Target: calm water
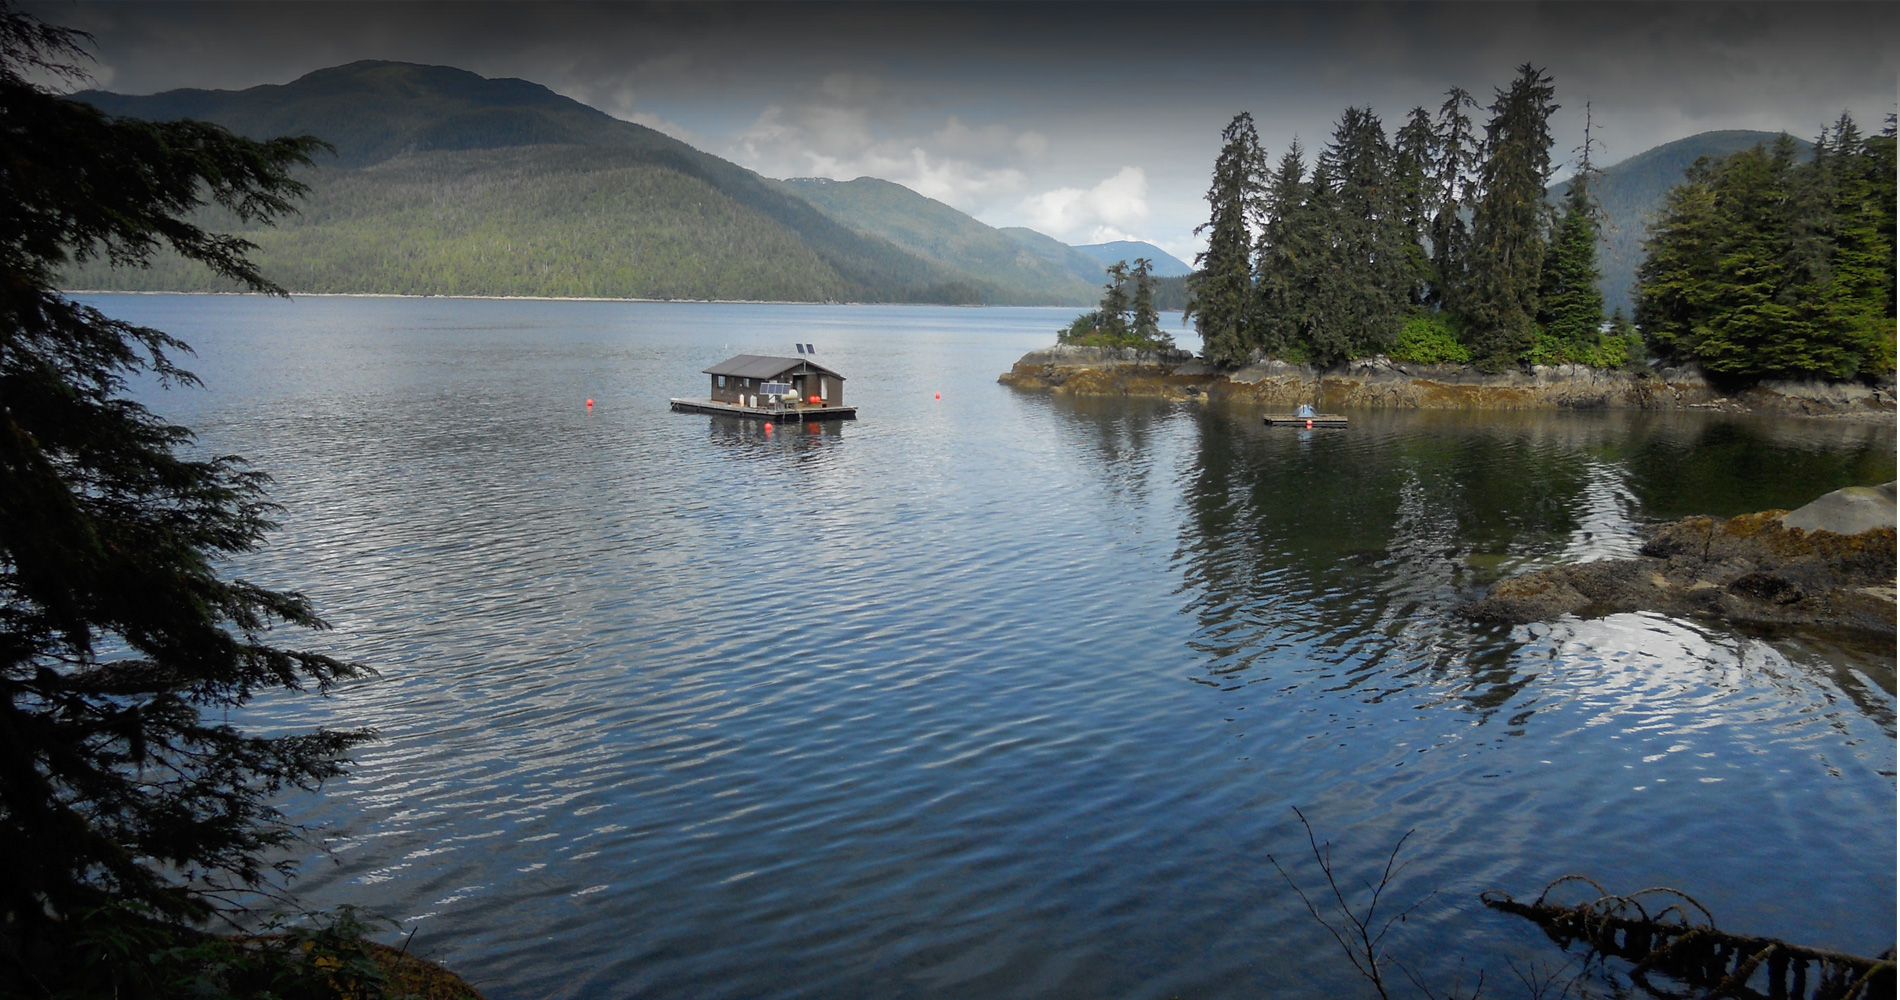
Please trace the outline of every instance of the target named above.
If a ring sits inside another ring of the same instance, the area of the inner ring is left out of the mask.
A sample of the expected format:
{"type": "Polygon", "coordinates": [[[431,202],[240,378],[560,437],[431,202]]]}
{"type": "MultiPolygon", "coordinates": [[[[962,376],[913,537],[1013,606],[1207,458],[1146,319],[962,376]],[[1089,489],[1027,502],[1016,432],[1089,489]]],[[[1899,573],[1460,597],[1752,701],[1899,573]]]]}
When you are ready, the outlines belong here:
{"type": "Polygon", "coordinates": [[[1559,957],[1535,929],[1477,904],[1485,887],[1526,895],[1568,871],[1626,890],[1665,883],[1694,893],[1727,928],[1871,954],[1895,938],[1894,648],[1816,635],[1762,637],[1644,614],[1515,629],[1467,626],[1451,610],[1505,571],[1634,551],[1636,525],[1661,518],[1795,506],[1831,488],[1894,477],[1893,428],[1670,415],[1361,413],[1349,432],[1266,430],[1253,412],[1017,394],[993,380],[1071,315],[1051,310],[100,296],[106,311],[181,333],[198,348],[205,391],[151,394],[162,411],[274,474],[285,526],[243,573],[310,594],[337,627],[314,642],[382,671],[326,702],[270,698],[255,714],[265,727],[373,724],[384,736],[325,797],[288,803],[326,838],[297,883],[308,902],[379,908],[494,997],[1236,997],[1364,992],[1267,862],[1272,853],[1314,886],[1293,806],[1306,811],[1346,875],[1361,878],[1411,829],[1395,902],[1437,893],[1391,936],[1393,954],[1444,988],[1456,970],[1559,957]],[[667,412],[666,398],[703,392],[702,368],[735,352],[783,354],[806,340],[845,375],[862,420],[806,432],[667,412]]]}

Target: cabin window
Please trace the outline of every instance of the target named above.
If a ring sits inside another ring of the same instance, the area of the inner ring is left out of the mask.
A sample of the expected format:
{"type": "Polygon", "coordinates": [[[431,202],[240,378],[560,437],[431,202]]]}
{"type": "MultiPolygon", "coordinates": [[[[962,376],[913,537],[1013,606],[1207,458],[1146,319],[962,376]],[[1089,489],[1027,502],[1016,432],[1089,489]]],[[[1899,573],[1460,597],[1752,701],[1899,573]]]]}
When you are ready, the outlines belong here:
{"type": "Polygon", "coordinates": [[[723,375],[716,376],[717,382],[717,386],[720,388],[725,388],[727,384],[727,377],[723,375]]]}
{"type": "Polygon", "coordinates": [[[828,380],[821,377],[819,381],[820,385],[820,399],[828,401],[828,380]]]}

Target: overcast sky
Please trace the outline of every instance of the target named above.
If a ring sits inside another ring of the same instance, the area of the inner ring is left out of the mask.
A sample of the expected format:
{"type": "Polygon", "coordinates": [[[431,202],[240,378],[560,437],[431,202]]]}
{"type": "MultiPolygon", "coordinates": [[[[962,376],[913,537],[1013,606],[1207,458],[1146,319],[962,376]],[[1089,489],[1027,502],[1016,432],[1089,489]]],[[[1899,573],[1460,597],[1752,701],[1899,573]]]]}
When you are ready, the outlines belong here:
{"type": "Polygon", "coordinates": [[[25,10],[96,35],[96,86],[124,93],[282,83],[319,68],[371,57],[455,66],[493,77],[521,77],[625,119],[651,126],[771,176],[885,177],[995,225],[1027,225],[1074,244],[1141,238],[1191,261],[1220,130],[1237,111],[1251,111],[1271,158],[1297,135],[1310,152],[1323,145],[1343,107],[1370,105],[1394,131],[1413,105],[1438,106],[1447,87],[1462,86],[1488,104],[1524,61],[1549,70],[1562,106],[1553,121],[1560,161],[1581,142],[1584,102],[1591,102],[1605,163],[1702,130],[1744,128],[1814,134],[1846,108],[1871,132],[1894,110],[1900,78],[1900,4],[1210,4],[979,4],[151,3],[33,2],[25,10]]]}

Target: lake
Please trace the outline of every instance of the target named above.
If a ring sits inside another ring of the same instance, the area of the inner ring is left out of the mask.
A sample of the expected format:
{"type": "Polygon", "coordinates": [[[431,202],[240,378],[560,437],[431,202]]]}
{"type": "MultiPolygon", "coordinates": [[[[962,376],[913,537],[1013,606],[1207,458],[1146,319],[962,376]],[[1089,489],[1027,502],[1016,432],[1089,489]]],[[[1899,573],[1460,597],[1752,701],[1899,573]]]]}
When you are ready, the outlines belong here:
{"type": "Polygon", "coordinates": [[[285,808],[318,832],[295,887],[309,904],[374,908],[493,997],[1230,997],[1370,994],[1274,870],[1271,855],[1311,892],[1320,887],[1296,806],[1355,885],[1411,830],[1388,901],[1420,905],[1388,938],[1392,956],[1441,990],[1463,969],[1515,987],[1507,966],[1564,959],[1536,928],[1478,904],[1489,887],[1526,897],[1573,871],[1621,892],[1662,884],[1689,891],[1728,929],[1872,955],[1895,939],[1894,644],[1823,634],[1762,635],[1642,613],[1507,629],[1466,624],[1455,610],[1503,573],[1635,551],[1645,522],[1800,505],[1830,489],[1895,477],[1893,426],[1697,414],[1356,412],[1349,431],[1266,429],[1254,410],[1018,393],[994,381],[1022,352],[1047,345],[1074,310],[326,298],[87,296],[108,314],[161,327],[192,343],[204,390],[139,393],[158,410],[273,475],[283,528],[234,572],[311,596],[335,630],[292,640],[380,670],[328,699],[265,697],[246,720],[264,729],[374,725],[350,777],[285,808]],[[668,412],[667,398],[705,394],[704,368],[734,353],[790,354],[798,341],[844,375],[859,421],[803,429],[668,412]]]}

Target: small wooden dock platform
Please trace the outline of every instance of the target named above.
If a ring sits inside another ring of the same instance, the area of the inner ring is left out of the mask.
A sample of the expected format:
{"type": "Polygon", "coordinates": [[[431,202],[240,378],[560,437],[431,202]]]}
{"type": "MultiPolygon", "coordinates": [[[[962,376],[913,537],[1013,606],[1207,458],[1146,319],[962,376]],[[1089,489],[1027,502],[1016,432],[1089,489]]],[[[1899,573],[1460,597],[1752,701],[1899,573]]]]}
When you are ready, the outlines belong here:
{"type": "Polygon", "coordinates": [[[853,406],[787,406],[782,409],[743,406],[706,399],[692,399],[672,398],[669,403],[674,412],[699,413],[740,417],[765,421],[791,423],[827,420],[855,420],[857,407],[853,406]]]}
{"type": "Polygon", "coordinates": [[[1311,416],[1301,416],[1289,414],[1269,414],[1264,417],[1265,426],[1273,427],[1324,428],[1337,428],[1342,429],[1348,427],[1348,419],[1345,415],[1333,414],[1315,414],[1311,416]]]}

